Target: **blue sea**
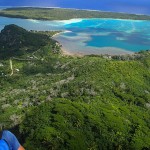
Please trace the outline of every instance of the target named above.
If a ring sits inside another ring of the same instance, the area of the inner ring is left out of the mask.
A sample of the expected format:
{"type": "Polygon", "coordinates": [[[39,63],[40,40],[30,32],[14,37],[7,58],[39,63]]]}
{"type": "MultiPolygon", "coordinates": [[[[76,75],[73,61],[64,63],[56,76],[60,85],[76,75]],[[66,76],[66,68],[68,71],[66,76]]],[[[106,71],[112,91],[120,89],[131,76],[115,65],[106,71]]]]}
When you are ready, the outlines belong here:
{"type": "Polygon", "coordinates": [[[141,51],[142,50],[150,50],[150,21],[133,20],[109,19],[75,19],[59,21],[44,21],[28,19],[20,19],[12,18],[0,17],[0,30],[2,30],[5,25],[11,24],[15,24],[20,26],[28,30],[35,30],[44,31],[59,30],[63,31],[63,32],[53,37],[62,44],[62,48],[67,51],[72,53],[91,54],[128,54],[141,51]]]}

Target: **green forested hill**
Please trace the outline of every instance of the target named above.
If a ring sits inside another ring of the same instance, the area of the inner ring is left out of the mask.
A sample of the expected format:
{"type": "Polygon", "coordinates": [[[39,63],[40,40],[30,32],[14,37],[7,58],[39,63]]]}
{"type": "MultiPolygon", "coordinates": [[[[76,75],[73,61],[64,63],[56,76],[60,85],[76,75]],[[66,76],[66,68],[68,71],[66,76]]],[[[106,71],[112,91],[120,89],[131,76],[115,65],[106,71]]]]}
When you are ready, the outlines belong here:
{"type": "Polygon", "coordinates": [[[137,54],[129,59],[124,60],[111,59],[104,58],[99,56],[69,57],[62,56],[59,54],[54,54],[47,44],[34,54],[37,59],[25,61],[17,60],[12,60],[13,64],[14,73],[11,77],[9,75],[11,71],[9,65],[9,60],[0,60],[0,109],[1,113],[0,118],[0,125],[1,127],[10,129],[15,127],[15,130],[20,136],[26,149],[32,150],[36,148],[38,150],[56,150],[60,149],[89,150],[87,149],[95,150],[104,149],[121,150],[119,149],[128,150],[140,150],[144,149],[146,150],[150,148],[150,62],[150,54],[148,51],[137,54]]]}
{"type": "Polygon", "coordinates": [[[51,8],[40,8],[28,7],[24,8],[20,7],[21,8],[17,7],[19,8],[9,8],[2,10],[0,10],[0,16],[10,17],[21,18],[37,19],[52,20],[66,20],[76,18],[106,18],[127,19],[144,20],[150,20],[150,16],[142,15],[129,14],[121,13],[109,12],[95,11],[81,10],[69,9],[51,8]]]}
{"type": "Polygon", "coordinates": [[[24,55],[25,54],[30,53],[37,50],[46,45],[50,43],[51,45],[55,43],[48,35],[44,34],[34,33],[26,30],[22,28],[17,26],[17,25],[12,24],[4,27],[0,34],[0,58],[6,58],[14,56],[24,55]]]}

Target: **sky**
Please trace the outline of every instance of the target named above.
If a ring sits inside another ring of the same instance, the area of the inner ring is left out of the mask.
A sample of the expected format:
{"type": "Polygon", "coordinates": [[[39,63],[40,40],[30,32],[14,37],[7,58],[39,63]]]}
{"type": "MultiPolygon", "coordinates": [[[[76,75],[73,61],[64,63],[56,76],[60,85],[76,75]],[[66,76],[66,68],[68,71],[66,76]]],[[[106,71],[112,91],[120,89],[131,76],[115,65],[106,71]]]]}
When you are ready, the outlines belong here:
{"type": "Polygon", "coordinates": [[[122,12],[138,14],[145,14],[150,15],[150,0],[0,0],[0,6],[26,6],[51,7],[71,8],[83,9],[100,10],[105,11],[122,12]]]}

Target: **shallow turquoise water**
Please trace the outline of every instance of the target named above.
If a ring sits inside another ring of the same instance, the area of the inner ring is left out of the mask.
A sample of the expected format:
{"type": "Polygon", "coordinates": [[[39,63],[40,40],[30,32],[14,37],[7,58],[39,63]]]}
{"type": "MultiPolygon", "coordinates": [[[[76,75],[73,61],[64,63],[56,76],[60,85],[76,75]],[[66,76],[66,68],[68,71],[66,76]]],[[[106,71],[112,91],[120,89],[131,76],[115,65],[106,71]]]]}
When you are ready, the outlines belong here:
{"type": "Polygon", "coordinates": [[[20,19],[12,18],[0,17],[0,29],[2,29],[5,25],[10,24],[16,24],[25,28],[29,30],[61,30],[68,31],[55,36],[54,38],[60,42],[66,50],[74,53],[95,54],[122,54],[126,53],[137,52],[141,50],[150,50],[150,21],[129,20],[109,19],[75,19],[64,21],[43,21],[27,19],[20,19]]]}

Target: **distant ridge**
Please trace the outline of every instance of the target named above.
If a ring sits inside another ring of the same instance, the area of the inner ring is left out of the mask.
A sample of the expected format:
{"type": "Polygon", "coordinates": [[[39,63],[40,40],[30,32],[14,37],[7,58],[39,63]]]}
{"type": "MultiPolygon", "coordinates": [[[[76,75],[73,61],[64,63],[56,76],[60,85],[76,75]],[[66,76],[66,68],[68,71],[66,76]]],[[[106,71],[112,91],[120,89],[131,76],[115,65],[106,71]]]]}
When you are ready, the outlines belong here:
{"type": "Polygon", "coordinates": [[[19,8],[37,8],[41,9],[39,8],[44,9],[42,8],[46,9],[53,8],[63,9],[78,10],[92,11],[101,12],[117,13],[127,14],[132,15],[140,15],[144,16],[142,15],[146,16],[150,16],[149,14],[132,13],[123,12],[119,11],[121,12],[109,11],[104,10],[90,9],[83,9],[75,8],[61,7],[48,7],[34,6],[12,6],[14,7],[10,6],[0,6],[1,9],[1,7],[5,9],[9,8],[7,9],[11,8],[9,9],[14,8],[12,9],[19,8]]]}
{"type": "Polygon", "coordinates": [[[106,18],[123,19],[142,20],[150,20],[150,16],[146,15],[136,14],[129,14],[121,12],[122,13],[114,12],[110,12],[95,10],[74,9],[70,8],[62,8],[48,7],[44,8],[38,7],[12,7],[14,8],[9,8],[1,10],[0,12],[0,16],[10,17],[15,18],[24,18],[29,19],[48,20],[65,20],[77,18],[106,18]]]}

